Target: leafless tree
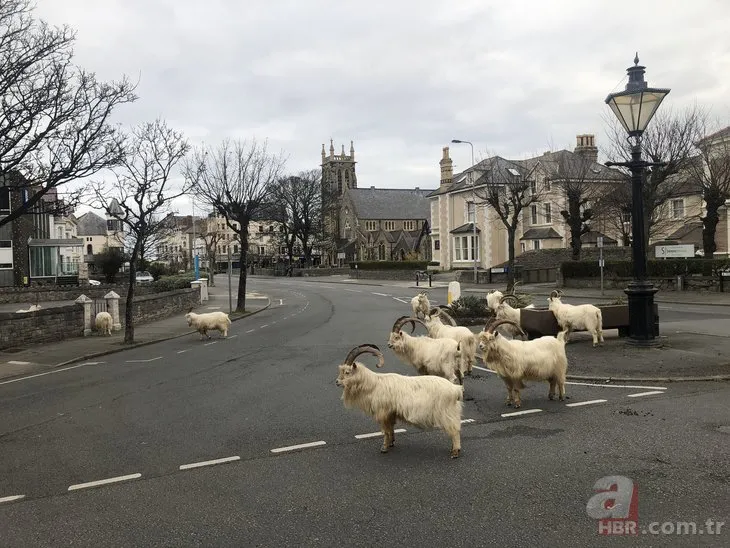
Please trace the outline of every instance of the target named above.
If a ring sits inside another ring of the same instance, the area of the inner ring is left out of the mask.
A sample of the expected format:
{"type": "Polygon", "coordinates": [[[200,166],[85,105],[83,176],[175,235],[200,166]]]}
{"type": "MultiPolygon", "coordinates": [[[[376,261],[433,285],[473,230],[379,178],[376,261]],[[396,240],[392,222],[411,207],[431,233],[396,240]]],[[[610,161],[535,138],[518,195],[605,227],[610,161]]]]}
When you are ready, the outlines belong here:
{"type": "Polygon", "coordinates": [[[215,286],[215,273],[217,262],[219,245],[226,243],[231,246],[232,241],[224,241],[225,233],[219,229],[217,219],[207,219],[198,222],[199,234],[203,240],[206,252],[206,256],[208,261],[209,277],[210,286],[215,286]]]}
{"type": "MultiPolygon", "coordinates": [[[[110,122],[110,116],[116,107],[136,100],[135,87],[126,77],[117,82],[99,82],[93,73],[86,72],[72,63],[75,34],[69,27],[54,28],[34,16],[34,7],[30,0],[3,0],[0,4],[0,179],[5,185],[29,188],[29,198],[14,204],[10,214],[0,219],[1,226],[36,208],[46,193],[67,183],[95,175],[99,171],[119,165],[123,155],[122,135],[110,122]]],[[[77,188],[64,193],[65,205],[74,205],[80,198],[84,188],[77,188]]]]}
{"type": "Polygon", "coordinates": [[[712,259],[717,247],[715,238],[717,226],[719,222],[719,209],[724,206],[726,200],[730,199],[730,128],[726,128],[704,138],[697,143],[697,154],[691,161],[687,170],[690,181],[702,194],[705,205],[705,214],[700,218],[703,224],[703,249],[705,258],[712,259]]]}
{"type": "Polygon", "coordinates": [[[225,140],[217,149],[207,150],[203,148],[197,149],[185,167],[186,177],[193,182],[193,192],[204,202],[211,206],[215,212],[224,217],[228,226],[235,231],[241,244],[240,264],[241,264],[236,310],[241,312],[245,310],[246,283],[247,277],[246,264],[249,241],[249,223],[265,208],[269,205],[273,187],[281,176],[284,165],[284,159],[282,154],[275,155],[268,152],[267,143],[225,140]]]}
{"type": "MultiPolygon", "coordinates": [[[[661,108],[652,120],[642,136],[642,152],[645,160],[652,162],[664,162],[665,166],[655,166],[645,171],[644,196],[645,231],[644,237],[647,243],[654,234],[662,232],[671,221],[662,212],[661,208],[672,198],[686,188],[687,178],[679,175],[687,169],[695,152],[695,145],[704,135],[708,113],[700,107],[693,106],[677,112],[669,108],[661,108]]],[[[606,116],[607,132],[609,144],[607,155],[611,160],[624,162],[630,160],[631,146],[625,130],[614,117],[606,116]]]]}
{"type": "Polygon", "coordinates": [[[134,127],[125,143],[125,153],[121,165],[114,173],[115,179],[110,182],[94,182],[93,187],[95,204],[101,205],[108,215],[121,221],[134,240],[130,256],[129,286],[126,299],[125,332],[124,343],[134,343],[133,301],[135,290],[135,275],[138,263],[153,235],[169,229],[169,223],[165,215],[172,201],[186,193],[188,188],[173,188],[170,179],[173,169],[184,157],[189,149],[189,144],[182,134],[168,127],[165,122],[159,120],[134,127]],[[117,201],[121,212],[115,212],[111,206],[113,198],[117,201]]]}
{"type": "Polygon", "coordinates": [[[498,156],[494,156],[478,163],[477,171],[480,177],[475,181],[475,192],[477,199],[482,201],[495,211],[507,231],[508,239],[508,271],[507,290],[511,291],[514,285],[515,277],[515,239],[523,211],[528,210],[532,204],[541,201],[544,189],[536,180],[535,173],[538,162],[520,162],[507,160],[498,156]]]}
{"type": "Polygon", "coordinates": [[[631,243],[631,201],[632,201],[630,184],[628,183],[621,185],[617,185],[601,196],[596,199],[593,205],[593,216],[597,225],[608,227],[612,233],[620,234],[622,245],[628,247],[631,243]]]}

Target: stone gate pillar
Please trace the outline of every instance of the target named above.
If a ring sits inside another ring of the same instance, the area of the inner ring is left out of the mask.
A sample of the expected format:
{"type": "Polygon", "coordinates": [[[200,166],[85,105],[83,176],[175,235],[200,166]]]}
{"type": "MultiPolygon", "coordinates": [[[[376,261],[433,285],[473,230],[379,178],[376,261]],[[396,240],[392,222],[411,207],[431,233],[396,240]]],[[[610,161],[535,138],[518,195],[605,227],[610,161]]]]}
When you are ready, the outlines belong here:
{"type": "Polygon", "coordinates": [[[104,298],[107,304],[107,310],[112,317],[112,330],[117,331],[121,330],[120,316],[119,311],[119,301],[120,297],[115,291],[111,291],[105,295],[104,298]]]}
{"type": "Polygon", "coordinates": [[[75,303],[83,305],[84,309],[83,335],[87,336],[91,335],[92,331],[92,327],[94,319],[92,317],[92,308],[93,300],[83,294],[75,300],[75,303]]]}

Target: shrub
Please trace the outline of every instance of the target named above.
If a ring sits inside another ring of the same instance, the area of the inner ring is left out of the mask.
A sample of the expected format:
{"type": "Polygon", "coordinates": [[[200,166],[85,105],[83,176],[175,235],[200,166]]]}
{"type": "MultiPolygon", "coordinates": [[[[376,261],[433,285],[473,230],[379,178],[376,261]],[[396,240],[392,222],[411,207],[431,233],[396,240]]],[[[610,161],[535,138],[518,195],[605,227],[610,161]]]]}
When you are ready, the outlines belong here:
{"type": "Polygon", "coordinates": [[[425,270],[428,263],[427,261],[361,261],[363,262],[350,263],[350,268],[354,269],[356,264],[359,270],[425,270]]]}
{"type": "Polygon", "coordinates": [[[94,255],[94,262],[96,266],[102,273],[107,283],[114,283],[115,278],[127,258],[121,249],[117,248],[110,248],[106,247],[102,252],[94,255]]]}
{"type": "Polygon", "coordinates": [[[492,315],[491,311],[487,306],[486,298],[479,297],[472,295],[465,295],[451,302],[452,315],[456,318],[467,317],[475,317],[484,318],[492,315]]]}
{"type": "MultiPolygon", "coordinates": [[[[660,278],[695,274],[705,276],[716,276],[718,271],[727,267],[730,263],[727,259],[715,259],[711,260],[695,258],[688,259],[676,259],[648,260],[647,265],[647,273],[649,277],[660,278]]],[[[561,264],[561,272],[565,278],[587,278],[600,277],[600,268],[597,261],[570,261],[561,264]]],[[[611,278],[631,278],[633,274],[632,261],[605,261],[604,276],[611,278]]]]}
{"type": "Polygon", "coordinates": [[[151,283],[150,286],[153,287],[156,292],[161,292],[170,291],[188,288],[190,287],[190,283],[196,279],[193,275],[175,275],[173,276],[165,276],[151,283]]]}

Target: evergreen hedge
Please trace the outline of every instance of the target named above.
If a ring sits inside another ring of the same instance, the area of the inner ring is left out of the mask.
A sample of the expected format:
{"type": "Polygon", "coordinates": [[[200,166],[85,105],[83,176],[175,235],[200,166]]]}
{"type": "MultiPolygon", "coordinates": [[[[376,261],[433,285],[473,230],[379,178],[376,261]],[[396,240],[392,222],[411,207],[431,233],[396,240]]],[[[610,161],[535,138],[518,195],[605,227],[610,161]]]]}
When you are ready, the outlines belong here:
{"type": "MultiPolygon", "coordinates": [[[[651,260],[647,261],[647,276],[654,278],[673,277],[677,275],[688,275],[695,274],[705,276],[717,276],[718,271],[730,267],[729,259],[716,259],[710,260],[698,258],[690,258],[686,259],[673,259],[651,260]]],[[[587,278],[600,277],[600,269],[598,261],[569,261],[561,263],[561,271],[564,278],[587,278]]],[[[631,278],[633,274],[632,261],[604,261],[604,276],[616,278],[631,278]]]]}
{"type": "Polygon", "coordinates": [[[350,263],[350,267],[354,269],[356,264],[359,270],[425,270],[429,263],[428,261],[362,261],[355,263],[350,263]]]}

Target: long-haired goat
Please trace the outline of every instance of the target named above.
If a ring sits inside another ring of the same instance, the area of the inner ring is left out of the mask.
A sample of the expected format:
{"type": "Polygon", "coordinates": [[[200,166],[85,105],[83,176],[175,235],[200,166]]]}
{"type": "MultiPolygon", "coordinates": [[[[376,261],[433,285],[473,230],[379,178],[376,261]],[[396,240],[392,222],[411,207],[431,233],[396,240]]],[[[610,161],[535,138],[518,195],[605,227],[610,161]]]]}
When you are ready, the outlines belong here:
{"type": "Polygon", "coordinates": [[[443,304],[438,307],[431,308],[425,320],[425,325],[428,331],[429,336],[433,338],[449,338],[455,340],[460,343],[462,363],[461,368],[463,374],[470,375],[476,360],[476,353],[478,345],[477,335],[465,326],[457,326],[455,320],[446,311],[451,309],[443,304]],[[442,317],[448,321],[449,326],[442,322],[442,317]]]}
{"type": "Polygon", "coordinates": [[[553,313],[558,324],[565,333],[565,340],[568,341],[570,336],[570,331],[581,330],[586,330],[591,333],[594,347],[604,342],[602,330],[602,314],[600,309],[592,304],[572,305],[561,302],[562,291],[557,290],[553,290],[548,298],[548,307],[553,313]]]}
{"type": "Polygon", "coordinates": [[[388,346],[396,355],[403,362],[414,367],[422,375],[434,375],[442,377],[452,382],[463,384],[463,377],[461,366],[462,361],[460,343],[452,339],[437,339],[426,336],[419,336],[415,337],[403,332],[402,327],[407,323],[411,323],[414,332],[416,323],[426,326],[422,320],[403,315],[395,321],[389,336],[388,346]]]}
{"type": "Polygon", "coordinates": [[[488,325],[479,334],[479,346],[483,353],[485,364],[499,375],[505,383],[508,392],[507,405],[514,403],[515,409],[521,406],[520,390],[525,387],[524,382],[529,380],[548,381],[550,385],[548,397],[553,401],[557,387],[559,393],[559,398],[562,402],[565,397],[565,384],[568,364],[563,331],[557,337],[547,336],[527,341],[506,338],[494,330],[500,325],[510,323],[518,328],[520,327],[508,320],[498,320],[488,325]]]}
{"type": "Polygon", "coordinates": [[[97,314],[95,318],[95,325],[98,331],[102,334],[108,335],[112,336],[112,328],[113,320],[112,316],[108,312],[102,311],[97,314]]]}
{"type": "Polygon", "coordinates": [[[201,339],[208,338],[212,338],[206,332],[216,330],[221,332],[222,337],[227,337],[228,330],[231,324],[231,320],[227,314],[221,311],[199,314],[192,312],[192,307],[185,317],[189,327],[194,327],[201,335],[201,339]]]}
{"type": "MultiPolygon", "coordinates": [[[[514,308],[508,303],[511,301],[517,304],[517,297],[513,295],[504,295],[499,299],[499,303],[495,309],[495,319],[500,320],[509,320],[520,326],[521,324],[520,318],[521,316],[521,308],[514,308]]],[[[511,325],[507,329],[515,338],[522,330],[511,325]]],[[[523,308],[534,308],[534,304],[531,304],[523,308]]]]}
{"type": "Polygon", "coordinates": [[[384,365],[384,356],[376,345],[366,344],[353,348],[339,367],[339,373],[336,381],[337,385],[343,387],[342,399],[345,407],[359,409],[371,416],[379,423],[384,436],[381,452],[386,453],[394,444],[394,426],[398,420],[408,423],[422,429],[437,428],[444,430],[452,439],[451,458],[458,458],[461,447],[460,440],[461,420],[463,404],[463,388],[440,377],[430,375],[413,377],[392,373],[383,374],[374,372],[361,363],[353,360],[361,354],[369,353],[379,357],[378,368],[384,365]]]}
{"type": "Polygon", "coordinates": [[[421,291],[415,296],[411,300],[411,305],[412,309],[413,317],[420,318],[424,318],[428,315],[430,307],[430,303],[428,299],[428,295],[427,291],[421,291]]]}

